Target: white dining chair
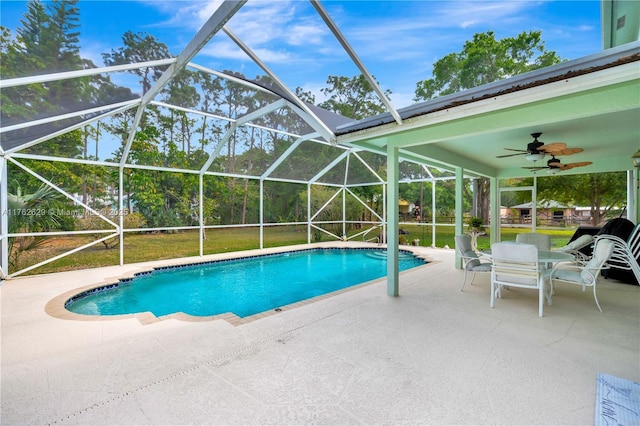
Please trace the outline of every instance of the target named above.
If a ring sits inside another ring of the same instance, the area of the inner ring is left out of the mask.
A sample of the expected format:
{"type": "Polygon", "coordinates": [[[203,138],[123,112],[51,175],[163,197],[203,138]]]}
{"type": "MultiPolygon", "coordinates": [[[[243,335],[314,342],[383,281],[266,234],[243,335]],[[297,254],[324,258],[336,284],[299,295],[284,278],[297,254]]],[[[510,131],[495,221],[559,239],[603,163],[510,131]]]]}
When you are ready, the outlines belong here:
{"type": "Polygon", "coordinates": [[[602,312],[601,307],[597,298],[596,289],[597,282],[602,270],[607,268],[606,263],[610,258],[614,250],[614,244],[611,240],[602,239],[596,241],[591,259],[586,264],[574,263],[559,263],[550,272],[549,277],[551,292],[553,293],[555,284],[562,282],[582,286],[583,292],[589,287],[593,287],[594,298],[598,309],[602,312]]]}
{"type": "Polygon", "coordinates": [[[463,282],[460,291],[463,291],[465,285],[467,280],[467,276],[468,272],[472,272],[473,274],[470,285],[472,284],[476,273],[491,272],[491,268],[492,264],[489,262],[482,262],[476,252],[472,249],[471,238],[469,235],[461,234],[463,235],[456,235],[455,240],[456,248],[463,262],[464,276],[463,282]]]}
{"type": "Polygon", "coordinates": [[[508,242],[495,243],[491,246],[492,264],[490,307],[494,307],[496,296],[501,297],[503,287],[517,287],[538,290],[539,296],[539,316],[543,317],[543,308],[545,297],[549,305],[551,305],[551,294],[545,291],[545,283],[546,281],[544,271],[538,260],[538,248],[532,244],[528,244],[508,242]]]}
{"type": "Polygon", "coordinates": [[[536,246],[540,250],[551,251],[551,240],[550,235],[546,234],[536,233],[520,233],[516,235],[516,242],[526,244],[532,244],[536,246]]]}

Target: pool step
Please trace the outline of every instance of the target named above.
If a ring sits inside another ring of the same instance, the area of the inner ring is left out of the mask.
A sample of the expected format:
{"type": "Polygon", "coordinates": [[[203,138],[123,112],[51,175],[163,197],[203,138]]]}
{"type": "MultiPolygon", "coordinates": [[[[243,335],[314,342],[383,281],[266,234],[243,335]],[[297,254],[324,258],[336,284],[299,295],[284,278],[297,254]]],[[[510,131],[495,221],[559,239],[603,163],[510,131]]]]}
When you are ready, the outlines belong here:
{"type": "MultiPolygon", "coordinates": [[[[387,252],[385,251],[372,251],[365,254],[369,257],[381,259],[387,259],[387,252]]],[[[399,255],[399,259],[410,259],[414,257],[414,255],[410,253],[406,253],[400,252],[399,255]]]]}

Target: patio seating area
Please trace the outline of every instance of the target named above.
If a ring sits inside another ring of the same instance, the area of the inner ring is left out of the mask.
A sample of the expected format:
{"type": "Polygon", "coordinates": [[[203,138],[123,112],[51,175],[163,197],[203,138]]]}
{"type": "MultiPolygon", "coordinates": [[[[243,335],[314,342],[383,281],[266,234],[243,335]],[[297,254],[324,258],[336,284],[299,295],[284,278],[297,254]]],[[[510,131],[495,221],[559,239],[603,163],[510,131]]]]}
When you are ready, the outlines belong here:
{"type": "Polygon", "coordinates": [[[48,301],[69,290],[139,269],[140,264],[13,279],[1,284],[2,322],[2,424],[497,424],[594,424],[596,376],[600,372],[640,382],[640,287],[601,279],[598,295],[604,314],[595,309],[592,295],[577,286],[557,286],[553,301],[540,319],[534,309],[538,293],[514,288],[508,291],[509,302],[489,308],[490,275],[481,273],[462,293],[458,290],[465,271],[454,268],[454,250],[411,247],[434,262],[400,274],[400,297],[390,297],[385,294],[386,277],[360,288],[234,326],[223,320],[194,322],[169,319],[144,325],[136,319],[93,321],[62,320],[46,315],[44,308],[48,301]]]}

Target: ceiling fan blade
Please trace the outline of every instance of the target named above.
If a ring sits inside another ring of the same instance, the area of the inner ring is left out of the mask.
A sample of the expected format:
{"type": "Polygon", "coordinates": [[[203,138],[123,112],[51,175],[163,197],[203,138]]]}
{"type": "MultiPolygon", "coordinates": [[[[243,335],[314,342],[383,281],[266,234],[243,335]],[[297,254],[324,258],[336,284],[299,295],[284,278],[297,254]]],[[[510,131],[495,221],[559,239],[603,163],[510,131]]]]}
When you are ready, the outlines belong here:
{"type": "Polygon", "coordinates": [[[495,157],[498,158],[503,158],[515,156],[521,155],[525,155],[528,153],[526,152],[519,152],[521,153],[509,154],[497,156],[495,157]]]}
{"type": "Polygon", "coordinates": [[[558,151],[553,151],[552,154],[556,156],[570,155],[582,152],[585,151],[581,148],[568,148],[558,151]]]}
{"type": "Polygon", "coordinates": [[[526,153],[529,151],[521,149],[504,148],[502,148],[506,150],[513,151],[522,153],[526,153]]]}
{"type": "Polygon", "coordinates": [[[565,164],[560,166],[561,170],[568,170],[576,167],[580,167],[587,166],[592,164],[592,162],[574,162],[576,163],[571,163],[565,164]]]}
{"type": "Polygon", "coordinates": [[[540,146],[539,150],[549,153],[554,153],[554,152],[563,150],[567,148],[567,144],[559,142],[554,142],[556,143],[544,144],[541,148],[540,146]]]}
{"type": "Polygon", "coordinates": [[[550,168],[546,166],[539,166],[537,167],[523,167],[521,168],[526,169],[534,171],[546,169],[550,168]]]}

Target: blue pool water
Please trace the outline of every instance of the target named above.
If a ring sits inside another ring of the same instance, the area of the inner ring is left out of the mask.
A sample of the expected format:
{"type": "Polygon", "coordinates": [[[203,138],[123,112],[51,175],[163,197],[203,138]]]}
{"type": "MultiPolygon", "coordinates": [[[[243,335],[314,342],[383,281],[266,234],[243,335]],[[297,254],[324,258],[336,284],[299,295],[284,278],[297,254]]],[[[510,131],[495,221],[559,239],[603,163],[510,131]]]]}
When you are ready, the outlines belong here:
{"type": "MultiPolygon", "coordinates": [[[[240,317],[252,315],[385,276],[387,272],[386,250],[366,249],[315,249],[223,261],[157,270],[111,286],[79,294],[67,301],[66,308],[74,313],[92,315],[116,315],[150,311],[157,316],[180,312],[195,316],[207,316],[231,312],[240,317]]],[[[399,270],[406,270],[426,263],[407,252],[400,252],[399,270]]]]}

